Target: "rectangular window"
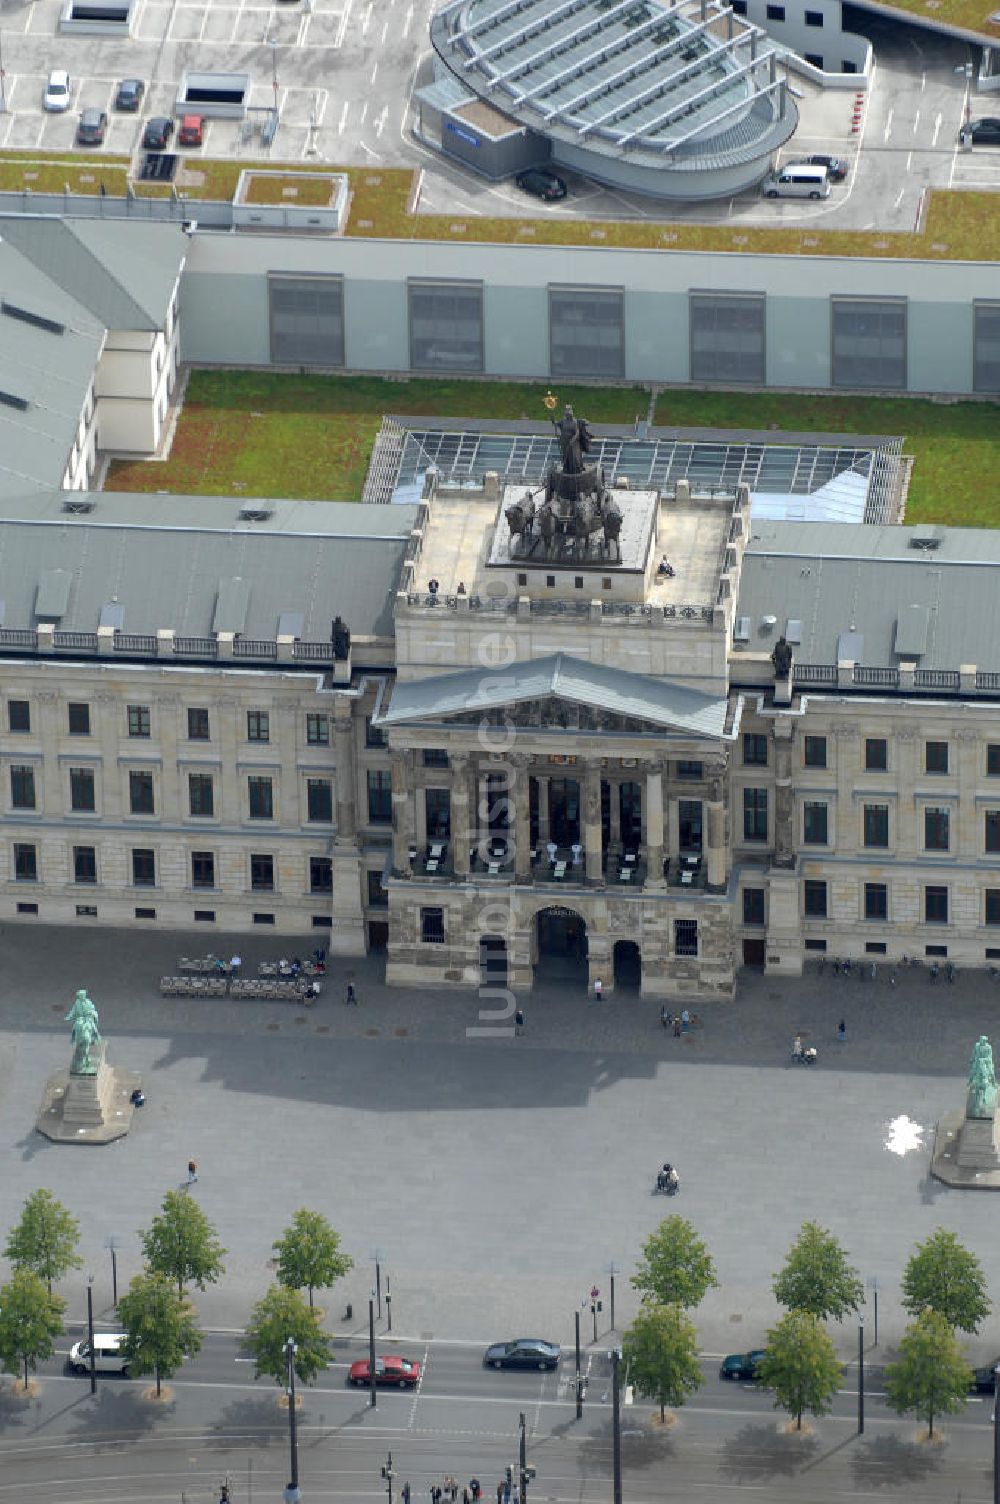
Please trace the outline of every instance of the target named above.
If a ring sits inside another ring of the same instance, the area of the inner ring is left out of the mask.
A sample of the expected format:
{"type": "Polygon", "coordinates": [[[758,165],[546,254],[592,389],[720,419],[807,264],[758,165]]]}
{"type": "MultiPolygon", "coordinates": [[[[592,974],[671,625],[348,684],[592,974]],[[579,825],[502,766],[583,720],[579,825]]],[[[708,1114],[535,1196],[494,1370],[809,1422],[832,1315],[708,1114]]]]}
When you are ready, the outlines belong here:
{"type": "Polygon", "coordinates": [[[426,832],[429,841],[447,841],[450,837],[450,790],[446,788],[426,788],[425,792],[426,832]]]}
{"type": "Polygon", "coordinates": [[[766,735],[754,733],[744,733],[743,740],[743,764],[766,766],[768,762],[768,744],[766,735]]]}
{"type": "Polygon", "coordinates": [[[391,776],[388,770],[367,770],[368,818],[370,823],[390,823],[392,818],[391,783],[391,776]]]}
{"type": "Polygon", "coordinates": [[[188,778],[189,792],[189,814],[194,817],[214,817],[214,782],[212,774],[190,774],[188,778]]]}
{"type": "Polygon", "coordinates": [[[949,847],[949,812],[947,808],[937,807],[924,807],[924,841],[925,849],[931,851],[947,851],[949,847]]]}
{"type": "Polygon", "coordinates": [[[828,807],[826,803],[806,801],[803,806],[803,844],[813,844],[824,845],[828,844],[828,807]]]}
{"type": "Polygon", "coordinates": [[[310,857],[309,862],[309,877],[310,893],[332,893],[332,860],[328,857],[310,857]]]}
{"type": "Polygon", "coordinates": [[[448,753],[445,749],[429,748],[423,750],[422,757],[423,767],[449,767],[449,757],[448,753]]]}
{"type": "Polygon", "coordinates": [[[766,9],[766,19],[773,21],[785,21],[785,6],[778,4],[767,4],[766,9]]]}
{"type": "Polygon", "coordinates": [[[94,770],[87,768],[71,768],[69,772],[71,809],[78,812],[93,812],[96,806],[95,791],[95,779],[94,770]]]}
{"type": "Polygon", "coordinates": [[[984,834],[985,844],[985,852],[993,854],[1000,853],[1000,810],[986,810],[984,817],[985,830],[984,834]]]}
{"type": "Polygon", "coordinates": [[[824,60],[822,54],[808,53],[803,54],[806,62],[811,64],[818,69],[822,71],[824,67],[824,60]]]}
{"type": "Polygon", "coordinates": [[[678,779],[701,780],[703,773],[703,763],[695,760],[679,760],[676,766],[676,775],[678,779]]]}
{"type": "Polygon", "coordinates": [[[887,740],[883,738],[867,738],[865,742],[865,765],[866,771],[887,771],[887,740]]]}
{"type": "Polygon", "coordinates": [[[388,732],[381,728],[373,726],[371,718],[367,716],[365,724],[365,745],[369,748],[382,748],[388,745],[388,732]]]}
{"type": "Polygon", "coordinates": [[[1000,925],[1000,889],[985,889],[985,924],[990,925],[1000,925]]]}
{"type": "Polygon", "coordinates": [[[948,924],[948,889],[944,886],[927,886],[925,890],[925,922],[930,923],[948,924]]]}
{"type": "Polygon", "coordinates": [[[549,287],[550,372],[554,376],[589,376],[619,378],[625,374],[624,329],[624,292],[620,289],[598,289],[582,287],[549,287]]]}
{"type": "Polygon", "coordinates": [[[156,879],[155,868],[155,854],[153,848],[132,848],[132,881],[134,886],[155,886],[156,879]]]}
{"type": "Polygon", "coordinates": [[[37,858],[37,852],[34,844],[22,843],[15,843],[13,847],[14,865],[14,876],[16,881],[37,881],[38,877],[37,858]]]}
{"type": "Polygon", "coordinates": [[[445,938],[444,931],[444,917],[442,908],[422,908],[420,912],[421,926],[421,940],[425,943],[443,943],[445,938]]]}
{"type": "Polygon", "coordinates": [[[806,735],[804,739],[804,765],[807,767],[823,769],[827,768],[827,740],[825,736],[811,735],[806,735]]]}
{"type": "Polygon", "coordinates": [[[275,915],[271,913],[254,912],[252,916],[252,923],[255,925],[275,925],[275,915]]]}
{"type": "Polygon", "coordinates": [[[149,771],[132,771],[129,773],[130,811],[134,814],[153,814],[155,810],[153,773],[149,771]]]}
{"type": "Polygon", "coordinates": [[[745,383],[763,386],[766,380],[765,338],[765,295],[730,295],[719,293],[690,293],[689,298],[690,359],[690,380],[697,383],[706,382],[745,383]]]}
{"type": "Polygon", "coordinates": [[[8,700],[8,728],[10,732],[19,733],[29,733],[31,728],[30,715],[30,702],[25,700],[8,700]]]}
{"type": "Polygon", "coordinates": [[[367,875],[367,898],[368,906],[383,908],[388,906],[388,893],[383,885],[381,872],[368,870],[367,875]]]}
{"type": "Polygon", "coordinates": [[[925,744],[925,771],[929,774],[947,774],[949,766],[948,743],[944,741],[930,741],[925,744]]]}
{"type": "Polygon", "coordinates": [[[210,741],[210,732],[209,709],[202,707],[187,707],[187,734],[189,740],[210,741]]]}
{"type": "Polygon", "coordinates": [[[96,906],[79,904],[75,908],[76,917],[98,918],[98,911],[96,906]]]}
{"type": "Polygon", "coordinates": [[[11,805],[13,809],[32,810],[36,807],[35,779],[34,770],[31,766],[12,765],[10,769],[11,789],[11,805]]]}
{"type": "Polygon", "coordinates": [[[270,275],[268,279],[270,337],[270,360],[276,364],[339,367],[344,365],[344,293],[342,277],[270,275]]]}
{"type": "Polygon", "coordinates": [[[310,714],[306,715],[306,739],[308,745],[329,745],[329,719],[326,714],[310,714]]]}
{"type": "Polygon", "coordinates": [[[863,809],[863,845],[867,847],[877,847],[886,848],[889,844],[889,810],[887,805],[865,805],[863,809]]]}
{"type": "Polygon", "coordinates": [[[807,27],[820,28],[824,27],[824,13],[812,10],[805,10],[805,23],[807,27]]]}
{"type": "Polygon", "coordinates": [[[1000,776],[1000,744],[987,744],[987,765],[986,770],[988,776],[1000,776]]]}
{"type": "Polygon", "coordinates": [[[768,832],[767,790],[763,788],[745,788],[743,792],[744,839],[748,841],[767,841],[768,832]]]}
{"type": "Polygon", "coordinates": [[[483,308],[483,283],[470,281],[442,282],[416,279],[408,281],[409,346],[411,370],[481,372],[484,368],[483,308]]]}
{"type": "Polygon", "coordinates": [[[879,921],[886,921],[888,917],[887,908],[887,886],[882,883],[864,883],[864,916],[866,920],[879,921]]]}
{"type": "Polygon", "coordinates": [[[994,302],[975,300],[973,304],[974,327],[973,344],[973,388],[976,392],[991,393],[1000,393],[1000,301],[994,302]]]}
{"type": "Polygon", "coordinates": [[[249,819],[273,819],[273,801],[272,778],[256,775],[248,777],[248,797],[249,819]]]}
{"type": "Polygon", "coordinates": [[[191,853],[192,886],[196,888],[213,888],[215,884],[214,852],[196,851],[191,853]]]}
{"type": "Polygon", "coordinates": [[[696,957],[698,953],[698,921],[691,919],[674,919],[674,954],[679,957],[696,957]]]}
{"type": "Polygon", "coordinates": [[[194,910],[193,917],[195,922],[209,922],[214,923],[216,919],[216,915],[215,911],[205,910],[194,910]]]}
{"type": "Polygon", "coordinates": [[[134,917],[138,920],[155,920],[157,916],[155,908],[143,907],[136,907],[134,910],[134,917]]]}
{"type": "Polygon", "coordinates": [[[905,299],[847,298],[836,297],[831,300],[832,318],[832,384],[836,387],[855,389],[867,388],[905,390],[907,383],[907,308],[905,299]]]}
{"type": "Polygon", "coordinates": [[[828,913],[827,904],[827,884],[825,880],[805,880],[803,893],[804,913],[807,917],[816,918],[826,918],[828,913]]]}
{"type": "Polygon", "coordinates": [[[307,779],[307,819],[312,822],[330,823],[333,819],[332,800],[332,784],[329,779],[307,779]]]}
{"type": "Polygon", "coordinates": [[[765,890],[761,888],[743,888],[743,923],[747,926],[762,926],[765,922],[765,890]]]}
{"type": "Polygon", "coordinates": [[[247,712],[247,740],[252,742],[265,743],[269,742],[269,712],[255,710],[247,712]]]}
{"type": "Polygon", "coordinates": [[[70,735],[90,735],[90,707],[88,703],[70,702],[68,706],[68,730],[70,735]]]}
{"type": "Polygon", "coordinates": [[[96,848],[92,846],[75,846],[73,850],[74,866],[74,882],[95,884],[97,880],[96,865],[96,848]]]}
{"type": "Polygon", "coordinates": [[[273,856],[266,854],[251,854],[250,858],[251,880],[251,889],[259,891],[274,891],[274,867],[273,856]]]}
{"type": "Polygon", "coordinates": [[[150,710],[148,706],[130,705],[127,708],[127,727],[129,736],[147,738],[151,735],[151,727],[150,710]]]}

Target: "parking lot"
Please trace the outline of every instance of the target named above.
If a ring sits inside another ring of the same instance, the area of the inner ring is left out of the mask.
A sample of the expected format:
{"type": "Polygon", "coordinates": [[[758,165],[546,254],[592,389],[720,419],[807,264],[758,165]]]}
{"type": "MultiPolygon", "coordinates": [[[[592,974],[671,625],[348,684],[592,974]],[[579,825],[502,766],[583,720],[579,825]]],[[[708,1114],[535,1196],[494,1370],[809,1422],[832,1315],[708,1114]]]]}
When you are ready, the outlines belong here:
{"type": "Polygon", "coordinates": [[[99,162],[101,155],[136,152],[145,120],[156,115],[175,116],[178,84],[186,69],[245,72],[250,79],[248,120],[208,119],[201,146],[180,148],[188,169],[181,184],[197,187],[197,157],[368,165],[412,165],[424,168],[421,210],[462,214],[697,221],[853,229],[914,229],[929,188],[1000,189],[1000,148],[961,149],[957,136],[968,106],[973,116],[995,112],[988,96],[970,98],[965,73],[970,50],[963,44],[873,17],[866,26],[876,49],[877,70],[859,129],[853,117],[854,93],[825,91],[794,78],[801,118],[797,133],[779,155],[779,163],[813,152],[833,153],[849,162],[849,176],[826,201],[763,200],[756,190],[711,203],[662,205],[569,176],[569,199],[544,208],[510,183],[490,184],[443,160],[413,137],[410,101],[414,85],[430,76],[428,20],[437,0],[300,0],[267,6],[218,0],[138,0],[130,38],[62,36],[57,30],[61,0],[14,0],[3,7],[6,112],[0,113],[0,148],[23,152],[72,150],[99,162]],[[70,109],[62,115],[42,111],[44,83],[52,67],[68,68],[72,82],[70,109]],[[79,113],[89,107],[108,113],[105,141],[98,147],[74,147],[79,113]],[[148,85],[140,114],[117,113],[111,107],[119,79],[140,76],[148,85]],[[264,149],[259,135],[267,109],[277,105],[281,122],[273,145],[264,149]]]}

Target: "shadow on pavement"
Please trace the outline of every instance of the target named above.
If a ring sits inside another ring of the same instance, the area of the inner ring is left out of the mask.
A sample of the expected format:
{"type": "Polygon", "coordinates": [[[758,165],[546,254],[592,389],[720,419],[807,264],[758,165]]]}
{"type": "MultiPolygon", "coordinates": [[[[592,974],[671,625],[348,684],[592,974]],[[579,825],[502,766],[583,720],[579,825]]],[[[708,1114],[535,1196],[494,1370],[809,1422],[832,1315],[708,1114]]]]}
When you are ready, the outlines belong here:
{"type": "Polygon", "coordinates": [[[758,1483],[767,1478],[794,1476],[815,1459],[820,1445],[814,1436],[784,1435],[777,1428],[781,1421],[766,1424],[749,1423],[723,1444],[720,1471],[724,1477],[738,1484],[758,1483]]]}
{"type": "Polygon", "coordinates": [[[96,1446],[120,1446],[124,1443],[150,1434],[160,1421],[170,1421],[174,1412],[173,1403],[143,1400],[141,1391],[154,1381],[150,1379],[135,1379],[136,1393],[131,1393],[118,1388],[100,1388],[94,1401],[87,1393],[87,1401],[75,1418],[73,1427],[66,1433],[71,1440],[75,1439],[96,1446]]]}
{"type": "Polygon", "coordinates": [[[38,1402],[29,1396],[16,1395],[8,1383],[0,1386],[0,1433],[16,1426],[22,1427],[30,1420],[38,1402]]]}
{"type": "MultiPolygon", "coordinates": [[[[640,1429],[623,1414],[622,1421],[622,1469],[631,1471],[661,1466],[675,1457],[674,1428],[662,1428],[643,1425],[640,1429]]],[[[589,1476],[599,1476],[607,1474],[612,1451],[612,1422],[610,1413],[600,1430],[590,1433],[580,1446],[581,1472],[589,1476]]]]}
{"type": "Polygon", "coordinates": [[[852,1458],[852,1468],[856,1487],[865,1491],[893,1487],[903,1487],[924,1481],[931,1474],[939,1470],[942,1459],[940,1448],[928,1447],[922,1448],[887,1433],[860,1445],[852,1458]]]}
{"type": "Polygon", "coordinates": [[[208,1439],[211,1443],[223,1448],[231,1447],[235,1436],[243,1436],[253,1440],[256,1445],[267,1446],[280,1441],[287,1444],[288,1428],[287,1412],[278,1407],[276,1386],[270,1385],[257,1395],[234,1401],[221,1411],[212,1427],[212,1434],[208,1439]]]}

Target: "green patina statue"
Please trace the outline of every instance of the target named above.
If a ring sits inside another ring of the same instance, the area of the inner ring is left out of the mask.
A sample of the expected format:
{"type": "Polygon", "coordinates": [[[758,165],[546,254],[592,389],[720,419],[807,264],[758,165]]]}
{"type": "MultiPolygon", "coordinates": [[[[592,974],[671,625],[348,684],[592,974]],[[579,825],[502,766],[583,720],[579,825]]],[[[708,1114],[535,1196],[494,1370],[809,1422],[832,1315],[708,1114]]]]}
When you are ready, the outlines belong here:
{"type": "Polygon", "coordinates": [[[77,992],[73,1005],[65,1017],[67,1021],[72,1021],[71,1039],[75,1047],[74,1054],[70,1069],[71,1074],[86,1075],[96,1074],[97,1066],[91,1057],[91,1047],[100,1041],[98,1011],[84,988],[77,992]]]}
{"type": "Polygon", "coordinates": [[[987,1036],[982,1035],[973,1048],[968,1083],[967,1116],[973,1118],[989,1118],[993,1116],[997,1105],[997,1083],[994,1069],[993,1052],[987,1036]]]}

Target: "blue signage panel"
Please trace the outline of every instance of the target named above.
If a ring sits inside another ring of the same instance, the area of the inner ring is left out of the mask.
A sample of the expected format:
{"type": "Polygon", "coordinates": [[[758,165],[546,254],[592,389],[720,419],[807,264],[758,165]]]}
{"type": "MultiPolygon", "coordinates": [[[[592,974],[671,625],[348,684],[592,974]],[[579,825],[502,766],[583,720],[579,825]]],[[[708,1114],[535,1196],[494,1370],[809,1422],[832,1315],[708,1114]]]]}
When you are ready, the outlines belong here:
{"type": "Polygon", "coordinates": [[[469,145],[477,148],[481,146],[481,139],[470,131],[460,126],[448,118],[444,123],[444,128],[455,135],[464,142],[469,145]]]}

